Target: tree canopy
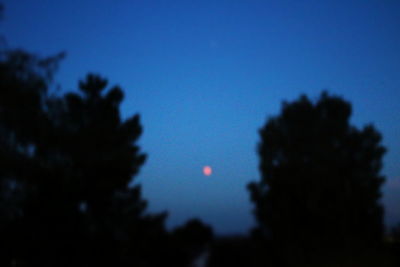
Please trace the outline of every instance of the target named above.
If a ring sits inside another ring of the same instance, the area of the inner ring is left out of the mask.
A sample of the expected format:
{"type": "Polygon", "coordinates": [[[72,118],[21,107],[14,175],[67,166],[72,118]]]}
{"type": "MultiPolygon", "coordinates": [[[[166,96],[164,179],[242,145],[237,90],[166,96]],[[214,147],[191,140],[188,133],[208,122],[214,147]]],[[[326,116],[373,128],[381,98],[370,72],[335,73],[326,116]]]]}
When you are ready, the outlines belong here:
{"type": "Polygon", "coordinates": [[[107,80],[98,75],[88,74],[85,79],[79,82],[78,91],[62,94],[50,94],[53,75],[63,54],[43,59],[21,50],[3,52],[0,59],[0,230],[1,266],[118,266],[189,266],[212,237],[212,229],[198,220],[193,220],[169,234],[164,228],[166,213],[150,214],[146,211],[147,202],[141,197],[141,187],[133,180],[148,157],[140,149],[137,143],[143,131],[138,113],[122,120],[119,109],[124,96],[122,89],[116,85],[107,90],[107,80]]]}
{"type": "Polygon", "coordinates": [[[50,96],[48,92],[53,72],[62,55],[45,59],[41,59],[23,51],[12,51],[4,54],[0,66],[0,148],[1,167],[0,180],[0,227],[3,251],[7,257],[2,258],[4,266],[15,264],[26,264],[30,266],[92,266],[100,264],[130,264],[141,262],[152,265],[156,259],[143,252],[157,249],[154,243],[160,244],[165,236],[164,221],[166,214],[152,215],[145,214],[146,201],[142,199],[139,184],[132,185],[132,179],[138,173],[146,158],[136,143],[142,132],[139,115],[135,115],[123,121],[120,116],[119,106],[123,98],[123,91],[117,85],[106,91],[107,81],[97,75],[89,74],[79,85],[79,93],[67,93],[62,96],[50,96]]]}
{"type": "Polygon", "coordinates": [[[285,255],[297,260],[309,257],[324,249],[332,251],[376,244],[381,240],[383,232],[383,209],[380,200],[381,195],[380,188],[385,179],[380,173],[385,148],[381,144],[381,136],[374,126],[368,125],[360,129],[350,124],[351,107],[350,103],[337,96],[332,96],[325,92],[314,102],[304,95],[294,102],[284,102],[280,115],[269,118],[259,132],[261,140],[258,145],[259,165],[261,176],[259,181],[250,183],[248,187],[251,193],[251,198],[255,205],[254,213],[258,221],[258,232],[274,241],[285,255]]]}

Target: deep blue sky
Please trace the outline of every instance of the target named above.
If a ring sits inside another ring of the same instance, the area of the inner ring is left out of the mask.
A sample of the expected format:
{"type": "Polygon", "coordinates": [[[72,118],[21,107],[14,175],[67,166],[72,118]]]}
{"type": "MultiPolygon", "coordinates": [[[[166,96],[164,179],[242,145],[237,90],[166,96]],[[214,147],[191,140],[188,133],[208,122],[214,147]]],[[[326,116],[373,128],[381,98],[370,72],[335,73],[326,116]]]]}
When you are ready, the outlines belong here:
{"type": "Polygon", "coordinates": [[[269,116],[278,114],[282,100],[294,100],[303,92],[315,99],[324,88],[343,97],[353,103],[352,123],[359,126],[371,122],[383,133],[384,143],[389,150],[384,159],[384,173],[388,179],[383,191],[387,222],[400,221],[400,49],[400,0],[323,1],[277,1],[229,0],[225,1],[77,0],[9,0],[4,2],[6,6],[4,20],[0,26],[10,47],[20,47],[44,56],[67,50],[68,56],[63,62],[56,78],[65,90],[76,89],[77,81],[92,71],[108,77],[110,84],[119,84],[125,91],[126,97],[122,107],[124,117],[140,112],[144,129],[140,144],[150,157],[136,180],[143,185],[144,197],[150,201],[149,211],[169,210],[168,226],[172,227],[196,216],[213,225],[218,234],[245,233],[254,223],[248,191],[244,188],[249,181],[259,179],[258,160],[255,149],[258,141],[258,130],[269,116]],[[201,172],[203,165],[212,165],[214,174],[206,179],[201,172]]]}

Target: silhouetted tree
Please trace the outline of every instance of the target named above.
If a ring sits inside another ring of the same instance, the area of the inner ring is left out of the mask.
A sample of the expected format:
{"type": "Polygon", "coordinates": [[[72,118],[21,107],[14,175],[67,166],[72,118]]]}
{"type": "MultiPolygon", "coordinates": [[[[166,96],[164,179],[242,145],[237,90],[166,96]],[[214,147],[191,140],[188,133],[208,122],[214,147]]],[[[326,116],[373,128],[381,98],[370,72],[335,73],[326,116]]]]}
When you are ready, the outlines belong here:
{"type": "Polygon", "coordinates": [[[138,172],[146,157],[140,150],[136,143],[142,132],[138,114],[122,121],[119,111],[119,106],[123,98],[122,90],[116,86],[105,92],[107,81],[95,75],[89,75],[79,86],[80,92],[50,97],[48,93],[53,72],[63,55],[42,59],[22,51],[12,51],[1,54],[0,71],[0,222],[2,266],[23,264],[29,266],[75,266],[120,265],[159,266],[163,258],[153,256],[160,254],[167,240],[164,222],[166,214],[148,215],[144,213],[146,202],[142,199],[140,186],[132,184],[132,179],[138,172]]]}
{"type": "Polygon", "coordinates": [[[199,219],[190,219],[182,226],[175,228],[172,232],[171,241],[174,248],[172,252],[175,256],[173,260],[175,266],[190,266],[194,259],[204,252],[213,239],[213,231],[211,227],[205,224],[199,219]]]}
{"type": "MultiPolygon", "coordinates": [[[[89,75],[79,85],[80,93],[68,93],[61,99],[49,100],[49,109],[52,122],[52,135],[48,136],[45,144],[36,153],[49,168],[48,180],[41,184],[41,196],[47,196],[53,201],[48,210],[51,218],[49,227],[61,227],[55,231],[70,240],[68,248],[65,241],[63,245],[66,250],[74,253],[87,265],[131,265],[139,262],[148,265],[159,259],[151,255],[165,236],[164,223],[165,214],[151,216],[143,214],[147,203],[141,198],[140,185],[132,186],[132,179],[138,172],[146,157],[139,149],[136,143],[142,132],[138,114],[133,116],[124,121],[120,118],[119,106],[123,98],[122,90],[116,86],[105,92],[107,81],[95,75],[89,75]],[[74,247],[77,240],[82,240],[87,243],[78,252],[74,247]],[[66,214],[70,215],[68,228],[63,227],[66,214]],[[55,200],[59,200],[58,204],[54,205],[55,200]]],[[[30,210],[39,210],[44,213],[43,199],[31,204],[30,210]]]]}
{"type": "Polygon", "coordinates": [[[237,267],[257,267],[262,266],[275,267],[279,266],[273,259],[274,256],[269,247],[267,248],[262,244],[246,237],[234,236],[230,237],[217,239],[213,244],[210,253],[207,264],[208,267],[220,267],[224,266],[237,267]]]}
{"type": "Polygon", "coordinates": [[[174,229],[173,234],[175,238],[184,242],[193,244],[193,246],[201,248],[208,243],[212,241],[213,237],[213,231],[211,227],[205,224],[199,219],[190,219],[182,226],[174,229]]]}
{"type": "Polygon", "coordinates": [[[2,266],[6,266],[23,254],[25,225],[23,222],[27,211],[26,206],[30,195],[33,191],[28,182],[33,180],[38,170],[37,160],[34,156],[35,150],[47,129],[48,121],[46,117],[43,102],[54,71],[63,54],[48,58],[42,59],[20,50],[12,50],[0,52],[0,216],[1,250],[3,254],[2,261],[2,266]]]}
{"type": "Polygon", "coordinates": [[[381,241],[383,230],[383,209],[379,201],[381,196],[380,188],[385,179],[380,174],[382,159],[385,149],[381,144],[381,136],[371,124],[360,129],[350,125],[351,105],[340,97],[329,96],[325,91],[315,104],[305,96],[291,103],[284,102],[280,116],[271,117],[260,131],[261,141],[258,146],[260,161],[261,180],[249,184],[251,198],[255,205],[255,214],[259,224],[256,232],[270,238],[286,258],[294,261],[307,260],[323,252],[332,251],[338,252],[342,249],[349,251],[356,248],[372,246],[381,241]]]}
{"type": "MultiPolygon", "coordinates": [[[[66,174],[66,183],[61,186],[67,194],[65,198],[70,200],[75,208],[73,212],[78,209],[84,221],[83,232],[88,243],[84,246],[89,253],[87,261],[89,265],[128,265],[158,266],[174,264],[172,266],[189,266],[192,261],[212,238],[212,229],[198,220],[191,220],[182,227],[177,228],[169,237],[164,228],[165,213],[151,216],[143,214],[147,203],[141,198],[139,185],[131,186],[132,180],[145,160],[145,155],[140,153],[139,147],[135,144],[142,131],[137,114],[123,122],[119,114],[119,105],[123,97],[120,87],[113,87],[107,93],[102,94],[108,82],[98,76],[88,75],[85,81],[79,84],[80,94],[72,93],[66,94],[62,101],[58,99],[50,103],[56,118],[54,139],[49,139],[43,153],[49,160],[51,166],[61,166],[59,177],[66,174]]],[[[78,252],[80,258],[86,257],[78,252]]],[[[69,251],[74,251],[70,246],[69,251]]]]}

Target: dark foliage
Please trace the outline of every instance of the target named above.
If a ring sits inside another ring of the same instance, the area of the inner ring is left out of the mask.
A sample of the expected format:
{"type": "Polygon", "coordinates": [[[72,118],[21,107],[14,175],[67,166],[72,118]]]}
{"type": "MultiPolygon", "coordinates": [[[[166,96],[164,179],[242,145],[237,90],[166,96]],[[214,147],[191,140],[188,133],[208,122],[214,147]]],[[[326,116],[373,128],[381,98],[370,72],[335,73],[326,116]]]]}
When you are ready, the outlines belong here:
{"type": "Polygon", "coordinates": [[[26,235],[31,234],[29,227],[35,228],[28,223],[29,204],[36,192],[35,181],[44,177],[42,170],[44,169],[34,154],[37,146],[43,139],[50,125],[43,107],[44,97],[47,92],[51,75],[62,55],[42,60],[23,51],[17,50],[13,51],[2,52],[0,63],[0,185],[0,218],[1,246],[5,256],[1,258],[3,267],[15,261],[19,256],[27,253],[26,249],[29,243],[35,242],[26,235]]]}
{"type": "Polygon", "coordinates": [[[207,249],[209,244],[213,241],[213,231],[211,227],[205,224],[198,219],[191,219],[182,226],[178,227],[172,231],[170,243],[171,255],[173,266],[190,266],[194,259],[198,257],[207,249]]]}
{"type": "Polygon", "coordinates": [[[181,242],[186,243],[192,243],[192,246],[202,248],[213,239],[213,230],[207,225],[206,225],[198,219],[192,219],[187,221],[185,225],[177,228],[172,233],[175,239],[181,242]]]}
{"type": "Polygon", "coordinates": [[[385,149],[381,144],[381,136],[371,124],[360,129],[350,125],[351,105],[343,99],[323,93],[315,104],[305,96],[292,103],[284,103],[280,115],[270,118],[260,132],[261,141],[258,147],[260,162],[261,181],[249,184],[251,198],[255,205],[255,214],[260,227],[254,232],[271,240],[278,247],[282,257],[291,262],[309,262],[319,257],[327,258],[347,254],[354,254],[355,250],[376,246],[381,242],[383,231],[383,209],[379,201],[381,196],[380,188],[385,179],[380,174],[385,149]]]}
{"type": "Polygon", "coordinates": [[[97,266],[101,264],[122,266],[136,264],[140,266],[156,266],[162,257],[154,257],[153,253],[161,251],[167,240],[164,224],[165,214],[152,216],[144,214],[146,203],[141,197],[139,185],[132,186],[132,179],[138,172],[146,157],[135,144],[142,132],[138,114],[124,121],[120,119],[119,106],[123,98],[122,90],[116,86],[106,91],[107,81],[95,75],[89,75],[79,85],[80,93],[69,93],[61,97],[48,97],[48,89],[52,74],[62,55],[42,60],[22,51],[6,52],[0,63],[0,163],[0,218],[2,266],[16,265],[37,266],[97,266]]]}
{"type": "Polygon", "coordinates": [[[222,267],[226,266],[235,267],[256,267],[260,266],[277,267],[281,267],[283,266],[278,260],[276,256],[274,247],[269,243],[256,240],[246,237],[236,236],[230,237],[220,238],[216,240],[210,250],[210,254],[208,260],[208,267],[222,267]]]}

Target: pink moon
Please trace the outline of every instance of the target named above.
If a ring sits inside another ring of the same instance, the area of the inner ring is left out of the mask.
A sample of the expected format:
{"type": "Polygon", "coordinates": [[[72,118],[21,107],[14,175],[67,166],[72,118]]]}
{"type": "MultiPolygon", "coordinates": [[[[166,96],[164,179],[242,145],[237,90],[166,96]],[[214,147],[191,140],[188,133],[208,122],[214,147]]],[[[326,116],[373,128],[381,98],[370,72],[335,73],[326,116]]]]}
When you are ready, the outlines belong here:
{"type": "Polygon", "coordinates": [[[212,173],[212,168],[209,166],[204,166],[203,169],[203,174],[206,176],[210,176],[212,173]]]}

